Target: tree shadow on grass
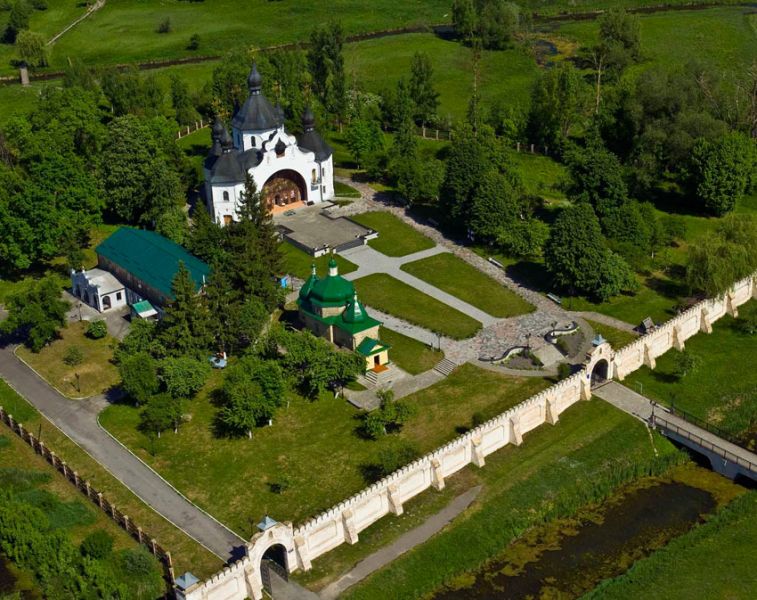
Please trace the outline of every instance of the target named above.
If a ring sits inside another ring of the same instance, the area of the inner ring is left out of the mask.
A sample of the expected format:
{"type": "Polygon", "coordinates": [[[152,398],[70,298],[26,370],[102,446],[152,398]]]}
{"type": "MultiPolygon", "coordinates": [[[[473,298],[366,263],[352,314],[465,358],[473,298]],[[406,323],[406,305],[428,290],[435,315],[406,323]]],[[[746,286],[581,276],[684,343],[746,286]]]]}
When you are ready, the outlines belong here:
{"type": "Polygon", "coordinates": [[[663,371],[656,370],[651,372],[653,377],[658,381],[662,383],[669,384],[673,384],[678,382],[679,378],[675,375],[671,373],[667,373],[663,371]]]}
{"type": "Polygon", "coordinates": [[[512,265],[506,267],[505,272],[514,281],[520,285],[533,290],[543,292],[549,292],[552,288],[552,278],[544,265],[531,260],[524,259],[512,265]]]}

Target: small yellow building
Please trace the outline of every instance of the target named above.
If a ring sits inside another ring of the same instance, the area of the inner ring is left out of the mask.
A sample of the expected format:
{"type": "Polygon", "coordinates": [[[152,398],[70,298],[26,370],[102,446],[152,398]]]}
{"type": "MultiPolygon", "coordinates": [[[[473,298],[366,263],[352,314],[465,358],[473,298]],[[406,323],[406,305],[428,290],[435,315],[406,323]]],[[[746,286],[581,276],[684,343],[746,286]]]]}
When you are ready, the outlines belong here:
{"type": "Polygon", "coordinates": [[[369,316],[365,308],[359,301],[353,283],[339,275],[337,262],[333,257],[328,264],[328,275],[324,278],[319,278],[314,263],[310,276],[303,285],[299,293],[298,304],[300,317],[307,328],[316,335],[326,338],[331,342],[357,352],[366,358],[367,369],[381,368],[389,362],[388,355],[389,346],[379,340],[379,329],[381,322],[369,316]]]}

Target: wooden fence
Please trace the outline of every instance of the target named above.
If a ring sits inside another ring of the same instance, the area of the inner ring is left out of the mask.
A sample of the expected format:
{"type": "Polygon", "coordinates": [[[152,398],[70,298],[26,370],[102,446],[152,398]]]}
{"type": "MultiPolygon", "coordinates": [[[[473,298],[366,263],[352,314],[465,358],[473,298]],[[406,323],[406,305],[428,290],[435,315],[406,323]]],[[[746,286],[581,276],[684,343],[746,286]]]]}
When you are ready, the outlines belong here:
{"type": "Polygon", "coordinates": [[[144,546],[160,561],[164,568],[164,576],[173,589],[175,578],[174,569],[170,552],[162,547],[155,539],[134,522],[113,503],[91,485],[89,481],[83,478],[53,451],[46,446],[43,442],[25,428],[0,406],[0,420],[4,423],[36,452],[59,472],[75,487],[118,525],[137,541],[144,546]]]}

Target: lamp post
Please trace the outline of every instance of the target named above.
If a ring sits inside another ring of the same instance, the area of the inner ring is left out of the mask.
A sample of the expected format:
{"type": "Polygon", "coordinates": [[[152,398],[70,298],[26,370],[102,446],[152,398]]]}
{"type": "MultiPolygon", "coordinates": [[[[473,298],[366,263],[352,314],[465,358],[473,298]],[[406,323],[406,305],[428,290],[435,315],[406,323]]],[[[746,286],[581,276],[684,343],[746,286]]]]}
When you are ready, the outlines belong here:
{"type": "Polygon", "coordinates": [[[531,334],[532,333],[528,332],[525,334],[526,338],[526,346],[527,352],[530,352],[530,340],[531,334]]]}

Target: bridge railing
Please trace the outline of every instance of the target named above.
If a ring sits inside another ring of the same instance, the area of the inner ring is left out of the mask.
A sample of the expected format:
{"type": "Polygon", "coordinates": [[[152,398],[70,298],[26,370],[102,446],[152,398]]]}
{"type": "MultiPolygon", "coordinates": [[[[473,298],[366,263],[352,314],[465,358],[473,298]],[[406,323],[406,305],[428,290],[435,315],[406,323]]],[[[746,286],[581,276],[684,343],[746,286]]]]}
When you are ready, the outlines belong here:
{"type": "Polygon", "coordinates": [[[708,431],[732,444],[748,450],[744,445],[742,441],[734,437],[729,433],[713,424],[684,410],[672,405],[669,410],[670,413],[681,418],[686,421],[691,423],[702,429],[708,431]]]}
{"type": "Polygon", "coordinates": [[[721,446],[703,438],[695,433],[685,429],[657,414],[653,414],[651,419],[653,426],[660,426],[665,429],[691,441],[703,448],[711,451],[732,463],[747,469],[751,472],[757,474],[757,461],[750,460],[749,458],[737,455],[721,446]]]}

